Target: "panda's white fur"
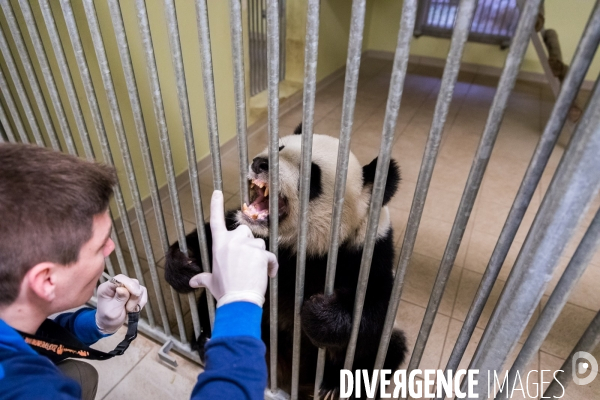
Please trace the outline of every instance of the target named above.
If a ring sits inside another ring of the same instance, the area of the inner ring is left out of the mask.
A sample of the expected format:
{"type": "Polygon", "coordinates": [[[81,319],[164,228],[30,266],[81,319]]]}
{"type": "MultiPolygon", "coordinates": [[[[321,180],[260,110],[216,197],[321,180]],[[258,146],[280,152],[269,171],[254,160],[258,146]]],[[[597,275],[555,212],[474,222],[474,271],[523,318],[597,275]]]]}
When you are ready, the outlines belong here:
{"type": "MultiPolygon", "coordinates": [[[[321,169],[321,192],[318,197],[311,199],[308,213],[307,220],[308,224],[307,245],[307,254],[323,256],[329,249],[330,230],[336,178],[337,159],[331,155],[338,153],[339,139],[324,135],[313,134],[312,161],[321,169]]],[[[279,245],[296,249],[298,237],[300,198],[299,190],[302,135],[292,135],[281,138],[279,156],[279,177],[280,193],[287,201],[287,217],[279,222],[279,245]]],[[[364,245],[368,221],[369,204],[371,193],[371,185],[363,186],[363,169],[356,157],[350,152],[348,162],[346,184],[340,230],[340,243],[346,242],[357,247],[364,245]]],[[[268,237],[268,229],[267,225],[254,223],[243,216],[242,211],[238,211],[236,218],[238,223],[248,225],[256,236],[268,237]]],[[[378,237],[385,236],[390,228],[389,210],[385,205],[381,211],[377,233],[378,237]]],[[[268,148],[256,156],[268,158],[268,148]]],[[[248,179],[254,179],[258,176],[250,169],[248,179]]]]}

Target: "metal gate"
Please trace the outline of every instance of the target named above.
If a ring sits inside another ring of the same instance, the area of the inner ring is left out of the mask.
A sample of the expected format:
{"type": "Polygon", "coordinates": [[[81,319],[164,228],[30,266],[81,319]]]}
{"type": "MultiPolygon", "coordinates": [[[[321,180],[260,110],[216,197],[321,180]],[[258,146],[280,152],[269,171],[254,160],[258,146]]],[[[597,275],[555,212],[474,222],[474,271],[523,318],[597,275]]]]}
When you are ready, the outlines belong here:
{"type": "MultiPolygon", "coordinates": [[[[0,0],[0,7],[7,24],[0,29],[0,51],[5,64],[0,71],[2,141],[34,143],[75,154],[79,153],[63,107],[72,107],[82,156],[114,164],[113,154],[121,153],[129,188],[156,299],[148,305],[139,329],[194,360],[198,359],[189,347],[180,298],[172,289],[170,293],[178,333],[172,332],[154,250],[165,252],[169,246],[161,202],[138,92],[140,85],[150,85],[170,198],[181,250],[186,253],[185,234],[156,63],[145,0],[135,0],[138,29],[143,45],[149,81],[136,83],[119,1],[107,0],[116,37],[139,143],[128,143],[93,0],[82,0],[87,24],[102,79],[103,95],[93,84],[70,0],[60,0],[60,12],[68,32],[68,42],[61,41],[49,0],[36,0],[69,104],[62,104],[57,76],[51,74],[49,50],[40,38],[41,23],[35,18],[29,1],[0,0]],[[129,148],[135,144],[141,151],[160,237],[160,249],[153,249],[129,148]],[[90,130],[83,116],[64,50],[71,45],[93,119],[95,139],[100,143],[102,158],[94,155],[90,130]],[[117,149],[108,141],[105,126],[108,122],[99,110],[99,96],[106,96],[118,140],[117,149]],[[45,136],[37,123],[35,108],[43,123],[45,136]],[[40,65],[41,75],[35,74],[33,60],[40,65]],[[23,67],[24,77],[17,70],[16,58],[23,67]],[[25,23],[19,25],[15,7],[25,23]],[[157,308],[160,321],[155,320],[153,309],[157,308]],[[14,43],[14,51],[8,46],[7,37],[14,43]],[[27,35],[31,48],[24,42],[27,35]]],[[[481,371],[476,393],[485,394],[488,386],[486,371],[501,370],[533,313],[562,252],[600,186],[600,87],[596,85],[571,141],[556,172],[469,367],[481,371]]],[[[600,41],[600,5],[596,3],[560,92],[501,233],[446,369],[455,370],[466,348],[525,213],[572,104],[600,41]]],[[[526,0],[522,11],[439,269],[422,325],[407,370],[417,369],[486,169],[507,103],[527,47],[541,0],[526,0]]],[[[476,0],[461,0],[457,11],[449,52],[410,211],[375,367],[382,368],[402,290],[406,269],[411,258],[465,44],[476,8],[476,0]]],[[[352,366],[375,239],[393,138],[407,69],[409,50],[417,13],[417,0],[404,0],[384,123],[354,312],[354,322],[345,360],[346,369],[352,366]]],[[[330,251],[337,247],[360,66],[366,0],[353,0],[344,92],[330,251]]],[[[543,341],[600,241],[600,212],[596,215],[510,370],[512,375],[522,370],[543,341]]],[[[278,84],[280,76],[280,9],[278,0],[266,0],[266,61],[268,76],[269,187],[272,193],[278,193],[278,84]]],[[[204,221],[181,46],[174,0],[164,0],[164,10],[174,68],[197,226],[202,226],[204,221]]],[[[307,207],[311,156],[315,98],[320,0],[308,0],[304,90],[302,182],[300,189],[303,210],[307,207]]],[[[248,202],[248,188],[245,175],[247,156],[241,1],[230,0],[231,35],[242,202],[248,202]]],[[[223,189],[206,1],[195,0],[212,163],[214,189],[223,189]]],[[[117,217],[123,230],[134,273],[142,285],[146,284],[121,186],[115,189],[117,217]]],[[[306,232],[306,219],[299,220],[298,270],[294,325],[298,328],[303,297],[306,232]]],[[[600,312],[572,352],[592,350],[599,340],[600,312]]],[[[300,329],[295,329],[292,390],[291,398],[297,398],[300,343],[300,329]]],[[[277,320],[277,277],[270,280],[271,320],[277,320]]],[[[123,246],[115,235],[117,270],[128,273],[123,246]]],[[[187,296],[195,335],[200,333],[195,296],[187,296]]],[[[275,374],[271,374],[267,398],[284,398],[275,374]]],[[[277,255],[277,218],[270,219],[270,250],[277,255]]],[[[271,368],[276,369],[277,329],[271,324],[271,368]]],[[[325,293],[332,293],[335,260],[328,265],[325,293]]],[[[325,350],[319,350],[317,389],[323,373],[325,350]]],[[[200,228],[203,265],[208,265],[208,249],[200,228]]],[[[570,382],[572,364],[567,359],[561,381],[570,382]]],[[[109,258],[106,267],[111,276],[117,271],[109,258]]],[[[544,396],[555,394],[558,387],[550,385],[544,396]]],[[[270,196],[270,207],[277,209],[277,196],[270,196]]]]}

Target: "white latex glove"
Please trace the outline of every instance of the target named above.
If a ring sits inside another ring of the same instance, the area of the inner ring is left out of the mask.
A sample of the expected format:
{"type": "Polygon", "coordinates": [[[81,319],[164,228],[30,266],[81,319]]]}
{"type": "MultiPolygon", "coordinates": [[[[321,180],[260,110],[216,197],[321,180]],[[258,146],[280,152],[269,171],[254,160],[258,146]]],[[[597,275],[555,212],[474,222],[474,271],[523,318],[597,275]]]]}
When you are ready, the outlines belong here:
{"type": "Polygon", "coordinates": [[[105,334],[111,334],[117,331],[123,324],[126,320],[128,312],[140,311],[148,301],[147,293],[147,289],[139,284],[138,280],[120,274],[113,277],[125,286],[120,286],[109,281],[105,282],[98,287],[97,292],[97,301],[96,324],[100,331],[105,334]]]}
{"type": "Polygon", "coordinates": [[[212,268],[212,273],[201,273],[191,278],[189,284],[192,288],[206,287],[217,300],[217,307],[236,301],[246,301],[262,306],[265,300],[264,295],[266,291],[268,280],[267,276],[273,277],[277,275],[278,263],[274,254],[265,250],[265,243],[263,239],[253,237],[252,233],[247,226],[241,225],[232,231],[228,231],[225,224],[224,215],[223,195],[221,191],[214,191],[212,196],[211,203],[210,225],[212,234],[212,255],[213,259],[212,268]]]}

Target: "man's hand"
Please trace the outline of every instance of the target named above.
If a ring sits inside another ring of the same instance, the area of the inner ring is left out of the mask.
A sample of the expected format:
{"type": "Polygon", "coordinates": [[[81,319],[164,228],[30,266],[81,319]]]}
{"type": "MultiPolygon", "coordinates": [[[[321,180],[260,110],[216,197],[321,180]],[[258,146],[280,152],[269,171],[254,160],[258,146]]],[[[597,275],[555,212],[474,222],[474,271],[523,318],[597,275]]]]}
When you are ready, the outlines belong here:
{"type": "Polygon", "coordinates": [[[113,278],[124,286],[109,281],[105,282],[98,287],[97,294],[97,302],[96,323],[100,331],[105,334],[111,334],[116,332],[123,324],[127,317],[127,312],[139,311],[144,307],[148,300],[147,293],[147,289],[139,284],[138,280],[119,274],[113,278]]]}
{"type": "Polygon", "coordinates": [[[217,307],[236,301],[246,301],[262,306],[265,300],[264,296],[268,281],[267,276],[273,277],[277,275],[278,263],[274,254],[266,250],[264,239],[254,238],[249,228],[242,224],[232,231],[228,231],[225,224],[224,215],[223,195],[221,191],[214,191],[211,200],[211,206],[210,223],[213,241],[212,250],[213,261],[212,266],[212,273],[201,273],[191,278],[189,283],[191,287],[206,287],[217,300],[217,307]]]}

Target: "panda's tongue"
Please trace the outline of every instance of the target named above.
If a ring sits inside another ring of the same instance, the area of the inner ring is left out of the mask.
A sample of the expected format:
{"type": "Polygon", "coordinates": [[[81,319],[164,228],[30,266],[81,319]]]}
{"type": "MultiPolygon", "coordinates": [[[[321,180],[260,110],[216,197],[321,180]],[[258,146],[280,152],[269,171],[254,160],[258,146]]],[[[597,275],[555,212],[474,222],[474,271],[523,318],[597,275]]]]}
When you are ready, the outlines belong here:
{"type": "Polygon", "coordinates": [[[269,201],[268,197],[264,196],[263,192],[260,189],[258,192],[258,197],[248,206],[244,205],[242,210],[246,215],[255,220],[262,220],[268,217],[269,213],[269,201]]]}

